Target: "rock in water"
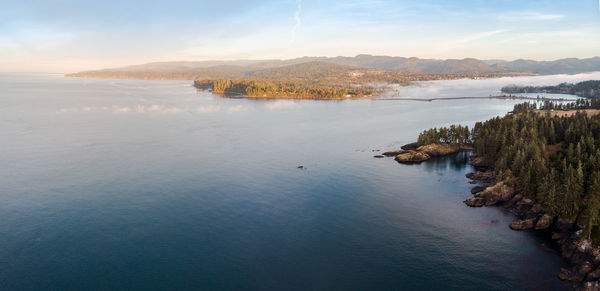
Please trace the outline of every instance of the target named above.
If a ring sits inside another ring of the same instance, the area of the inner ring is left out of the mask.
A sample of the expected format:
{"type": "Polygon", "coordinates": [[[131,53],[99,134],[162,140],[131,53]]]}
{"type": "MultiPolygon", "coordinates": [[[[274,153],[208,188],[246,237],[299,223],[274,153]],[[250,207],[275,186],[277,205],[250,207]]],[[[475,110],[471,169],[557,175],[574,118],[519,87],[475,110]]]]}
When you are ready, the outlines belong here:
{"type": "Polygon", "coordinates": [[[418,143],[416,142],[412,143],[410,143],[405,145],[400,148],[403,150],[416,150],[418,146],[418,143]]]}
{"type": "Polygon", "coordinates": [[[395,151],[389,151],[382,153],[382,155],[390,157],[399,155],[400,154],[408,152],[407,150],[397,150],[395,151]]]}
{"type": "Polygon", "coordinates": [[[486,182],[490,182],[494,180],[495,176],[493,171],[489,170],[491,171],[480,172],[482,171],[477,171],[473,173],[470,173],[466,174],[466,177],[472,180],[477,180],[486,182]]]}
{"type": "Polygon", "coordinates": [[[535,226],[536,231],[537,230],[540,230],[549,228],[552,224],[554,220],[554,217],[550,216],[552,215],[544,214],[538,221],[535,226]]]}
{"type": "Polygon", "coordinates": [[[463,202],[468,206],[473,207],[482,207],[485,203],[486,202],[485,199],[478,197],[473,197],[463,202]]]}
{"type": "Polygon", "coordinates": [[[485,190],[487,188],[483,186],[477,186],[471,189],[471,194],[476,194],[485,190]]]}
{"type": "Polygon", "coordinates": [[[527,230],[531,229],[535,226],[535,222],[536,222],[534,218],[530,219],[522,220],[517,220],[513,222],[509,225],[510,228],[514,230],[527,230]]]}
{"type": "Polygon", "coordinates": [[[575,277],[571,272],[571,271],[565,268],[561,268],[558,274],[558,278],[561,280],[566,281],[574,281],[574,277],[575,277]]]}
{"type": "Polygon", "coordinates": [[[404,153],[403,153],[396,156],[395,160],[400,163],[419,163],[430,159],[430,157],[427,153],[411,150],[408,151],[404,153]]]}
{"type": "Polygon", "coordinates": [[[386,156],[380,155],[375,155],[374,158],[383,158],[386,156]]]}

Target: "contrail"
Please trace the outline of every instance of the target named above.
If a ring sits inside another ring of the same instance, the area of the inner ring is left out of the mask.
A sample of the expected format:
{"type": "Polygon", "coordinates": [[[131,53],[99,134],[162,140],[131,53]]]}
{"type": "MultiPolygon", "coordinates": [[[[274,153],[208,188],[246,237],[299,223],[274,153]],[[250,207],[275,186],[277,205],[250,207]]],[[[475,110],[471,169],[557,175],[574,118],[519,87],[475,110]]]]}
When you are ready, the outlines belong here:
{"type": "Polygon", "coordinates": [[[300,15],[302,8],[302,0],[296,0],[297,7],[295,12],[294,14],[295,24],[292,30],[292,35],[291,42],[295,42],[296,36],[296,32],[298,28],[299,28],[301,24],[301,20],[300,15]]]}

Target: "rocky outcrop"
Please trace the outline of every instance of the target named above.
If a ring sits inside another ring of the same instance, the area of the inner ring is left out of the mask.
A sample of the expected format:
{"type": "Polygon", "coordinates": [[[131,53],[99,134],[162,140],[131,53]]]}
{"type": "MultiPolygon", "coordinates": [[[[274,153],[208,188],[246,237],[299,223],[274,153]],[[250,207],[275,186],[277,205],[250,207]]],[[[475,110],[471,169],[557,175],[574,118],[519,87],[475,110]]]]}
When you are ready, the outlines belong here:
{"type": "Polygon", "coordinates": [[[443,156],[459,152],[460,148],[458,145],[438,144],[428,144],[430,145],[426,145],[418,147],[417,150],[420,151],[427,153],[428,155],[432,157],[436,157],[443,156]]]}
{"type": "Polygon", "coordinates": [[[542,211],[542,206],[539,204],[534,204],[529,211],[530,212],[535,215],[537,215],[541,213],[542,211]]]}
{"type": "Polygon", "coordinates": [[[418,143],[416,142],[412,143],[410,143],[405,145],[400,148],[403,150],[416,150],[418,147],[418,143]]]}
{"type": "Polygon", "coordinates": [[[596,281],[600,280],[600,268],[597,269],[589,273],[588,274],[586,277],[586,281],[596,281]]]}
{"type": "Polygon", "coordinates": [[[523,199],[523,196],[520,194],[516,194],[510,201],[504,204],[504,207],[507,208],[513,208],[519,201],[523,199]]]}
{"type": "Polygon", "coordinates": [[[476,194],[481,192],[485,190],[487,188],[483,186],[476,186],[471,189],[471,194],[476,194]]]}
{"type": "Polygon", "coordinates": [[[533,229],[536,224],[536,219],[534,218],[530,218],[532,219],[521,220],[517,220],[512,222],[509,226],[511,229],[516,230],[520,230],[518,231],[533,229]]]}
{"type": "Polygon", "coordinates": [[[380,155],[391,157],[392,156],[396,157],[396,161],[403,163],[418,163],[423,161],[428,160],[432,157],[438,157],[456,153],[460,151],[473,149],[469,146],[461,145],[439,144],[432,144],[420,146],[416,143],[413,143],[402,146],[402,150],[387,151],[380,155]]]}
{"type": "Polygon", "coordinates": [[[394,157],[400,154],[405,153],[408,151],[406,150],[398,150],[394,151],[388,151],[381,154],[388,157],[390,157],[394,156],[394,157]]]}
{"type": "Polygon", "coordinates": [[[397,162],[402,163],[419,163],[430,159],[429,155],[423,152],[411,150],[409,150],[405,152],[397,155],[395,159],[397,162]]]}
{"type": "Polygon", "coordinates": [[[492,165],[483,159],[482,157],[472,156],[471,159],[470,164],[475,167],[478,168],[491,168],[492,165]]]}
{"type": "Polygon", "coordinates": [[[550,215],[546,214],[545,214],[541,217],[540,217],[535,226],[535,229],[538,230],[548,229],[552,224],[554,220],[554,217],[550,215]]]}
{"type": "MultiPolygon", "coordinates": [[[[485,188],[481,193],[474,197],[463,202],[471,207],[490,206],[497,204],[499,202],[504,202],[509,201],[513,198],[515,191],[513,187],[510,187],[504,184],[504,182],[499,182],[492,186],[485,188]]],[[[479,190],[478,188],[474,190],[479,190]]]]}
{"type": "Polygon", "coordinates": [[[578,290],[591,291],[600,291],[600,282],[586,282],[583,286],[583,287],[578,290]]]}
{"type": "Polygon", "coordinates": [[[476,180],[484,182],[491,182],[495,179],[495,175],[493,171],[491,170],[487,170],[489,171],[477,171],[473,173],[470,173],[466,174],[466,177],[472,180],[476,180]]]}
{"type": "Polygon", "coordinates": [[[468,206],[473,207],[481,207],[485,205],[485,199],[478,197],[473,197],[463,202],[468,206]]]}
{"type": "MultiPolygon", "coordinates": [[[[560,247],[561,256],[568,261],[572,265],[569,269],[563,268],[559,272],[558,276],[561,280],[579,282],[590,281],[596,281],[600,280],[600,249],[594,247],[590,241],[581,237],[583,231],[579,230],[575,232],[556,232],[552,234],[552,239],[556,240],[560,247]]],[[[554,228],[560,231],[559,227],[565,226],[559,224],[560,217],[555,223],[554,228]]],[[[571,219],[566,220],[571,222],[571,219]]],[[[566,221],[564,219],[561,223],[566,221]]]]}
{"type": "Polygon", "coordinates": [[[589,273],[594,269],[591,263],[586,261],[580,265],[574,267],[570,269],[561,268],[558,274],[559,279],[566,281],[583,282],[586,278],[589,273]]]}
{"type": "Polygon", "coordinates": [[[486,206],[494,205],[499,202],[507,202],[513,198],[515,191],[513,187],[510,187],[504,184],[504,182],[499,182],[492,186],[486,188],[479,196],[480,197],[486,199],[486,206]]]}
{"type": "Polygon", "coordinates": [[[576,218],[567,219],[565,218],[558,218],[555,225],[558,230],[562,232],[566,232],[572,229],[574,225],[576,218]]]}
{"type": "Polygon", "coordinates": [[[529,211],[531,210],[534,203],[534,201],[528,198],[524,198],[516,202],[516,203],[512,208],[515,213],[519,216],[526,216],[530,217],[533,215],[529,215],[530,213],[529,211]]]}

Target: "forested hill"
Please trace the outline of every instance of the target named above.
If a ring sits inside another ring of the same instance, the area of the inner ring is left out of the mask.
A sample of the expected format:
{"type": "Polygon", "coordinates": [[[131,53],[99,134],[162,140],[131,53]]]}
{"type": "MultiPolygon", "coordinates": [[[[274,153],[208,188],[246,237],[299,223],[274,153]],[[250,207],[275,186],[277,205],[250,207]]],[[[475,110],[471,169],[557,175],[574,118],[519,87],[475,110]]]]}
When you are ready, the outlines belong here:
{"type": "Polygon", "coordinates": [[[508,86],[501,89],[503,93],[507,93],[511,94],[516,93],[552,93],[569,94],[576,95],[584,97],[600,97],[600,80],[589,80],[591,81],[586,81],[575,84],[569,83],[564,83],[554,86],[538,86],[540,87],[528,86],[523,87],[519,86],[508,86]]]}
{"type": "Polygon", "coordinates": [[[67,75],[75,77],[105,77],[151,79],[185,79],[192,80],[200,78],[238,78],[244,74],[261,70],[314,62],[324,62],[334,64],[361,68],[420,73],[481,75],[492,74],[553,74],[566,73],[570,74],[594,71],[600,71],[600,57],[584,59],[564,59],[553,61],[546,61],[518,60],[514,61],[492,60],[487,61],[470,58],[464,59],[451,59],[445,60],[365,55],[359,55],[354,57],[307,57],[285,60],[248,60],[226,61],[174,62],[158,62],[125,67],[81,72],[67,75]]]}

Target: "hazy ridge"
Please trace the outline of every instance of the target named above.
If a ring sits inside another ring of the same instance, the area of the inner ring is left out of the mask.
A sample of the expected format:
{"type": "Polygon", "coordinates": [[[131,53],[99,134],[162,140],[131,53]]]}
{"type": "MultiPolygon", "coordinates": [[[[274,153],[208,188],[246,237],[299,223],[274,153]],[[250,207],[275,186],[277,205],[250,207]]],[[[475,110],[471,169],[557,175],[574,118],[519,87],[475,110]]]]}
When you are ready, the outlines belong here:
{"type": "MultiPolygon", "coordinates": [[[[572,74],[595,71],[600,71],[600,57],[596,57],[584,59],[570,58],[548,61],[539,61],[519,59],[514,61],[494,60],[480,60],[472,58],[462,59],[450,59],[444,60],[366,55],[360,55],[353,57],[307,57],[285,60],[242,60],[220,61],[191,61],[157,62],[109,69],[85,71],[67,75],[75,77],[104,77],[154,79],[178,79],[221,78],[234,79],[248,77],[252,75],[269,75],[265,73],[257,73],[258,71],[307,63],[322,62],[345,66],[345,69],[337,68],[331,70],[338,72],[355,68],[376,69],[403,72],[437,74],[512,74],[519,73],[542,74],[572,74]]],[[[314,70],[314,65],[309,67],[314,70]]]]}

